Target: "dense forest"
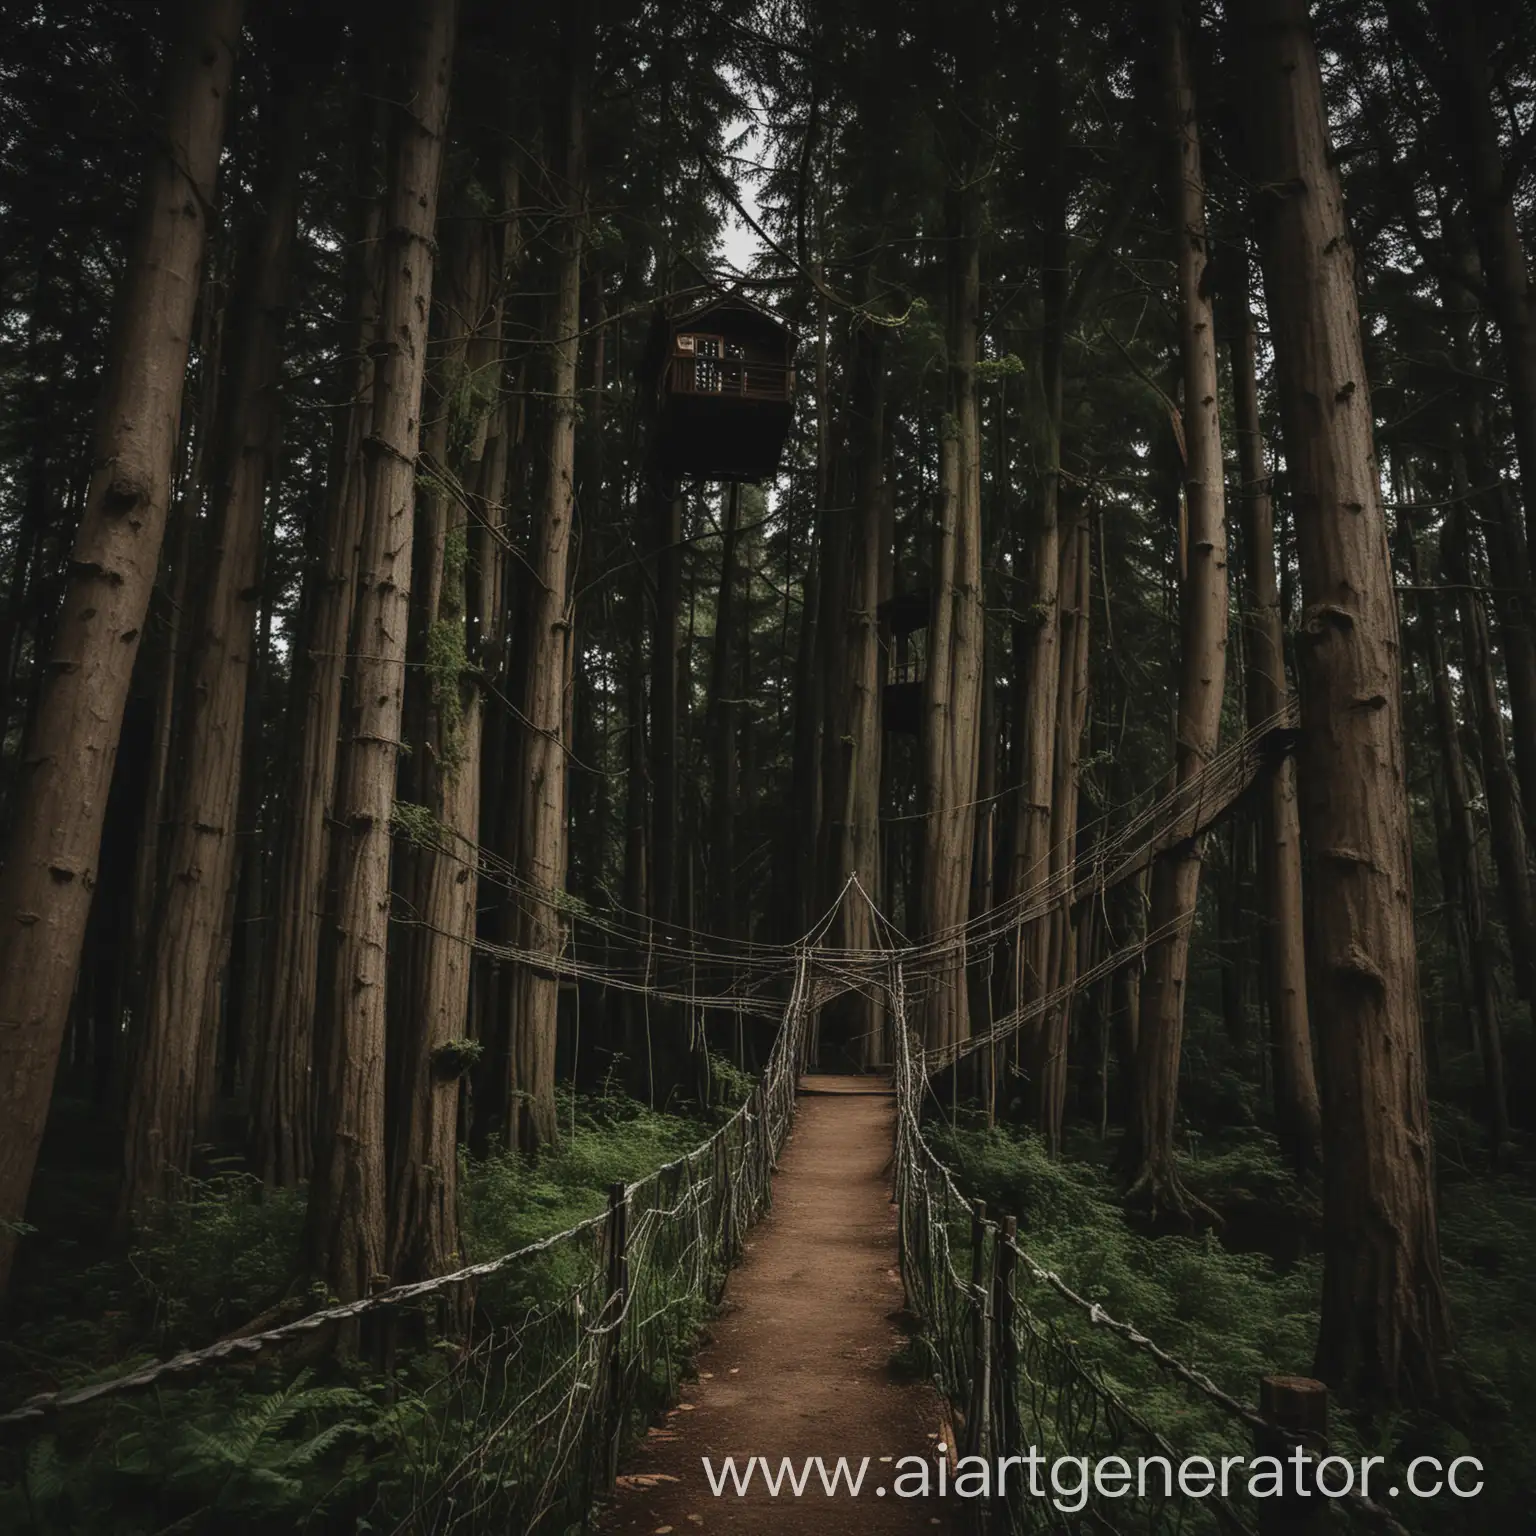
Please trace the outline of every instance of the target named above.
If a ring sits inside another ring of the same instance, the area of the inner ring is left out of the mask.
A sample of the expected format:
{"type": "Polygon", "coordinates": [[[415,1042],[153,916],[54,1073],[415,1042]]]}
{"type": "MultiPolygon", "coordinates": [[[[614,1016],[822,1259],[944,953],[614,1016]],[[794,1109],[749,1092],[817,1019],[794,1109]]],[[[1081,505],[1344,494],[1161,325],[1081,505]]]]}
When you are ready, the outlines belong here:
{"type": "MultiPolygon", "coordinates": [[[[1529,1530],[1536,1407],[1536,581],[1528,548],[1536,507],[1536,14],[1518,0],[676,0],[103,3],[53,0],[0,15],[0,1409],[490,1259],[601,1213],[611,1184],[648,1175],[755,1101],[800,953],[904,955],[946,1157],[1070,1279],[1250,1391],[1259,1366],[1323,1379],[1363,1445],[1472,1448],[1491,1469],[1484,1504],[1399,1514],[1427,1529],[1529,1530]],[[1136,857],[1126,839],[1172,804],[1185,819],[1136,857]]],[[[17,1531],[289,1529],[367,1529],[358,1485],[408,1437],[392,1387],[530,1301],[485,1282],[384,1331],[353,1322],[241,1386],[167,1390],[131,1457],[110,1409],[6,1433],[0,1523],[17,1531]],[[238,1465],[209,1451],[248,1430],[259,1385],[278,1402],[238,1465]]],[[[811,1068],[880,1074],[897,1058],[892,1008],[855,984],[814,1013],[803,1050],[811,1068]]]]}

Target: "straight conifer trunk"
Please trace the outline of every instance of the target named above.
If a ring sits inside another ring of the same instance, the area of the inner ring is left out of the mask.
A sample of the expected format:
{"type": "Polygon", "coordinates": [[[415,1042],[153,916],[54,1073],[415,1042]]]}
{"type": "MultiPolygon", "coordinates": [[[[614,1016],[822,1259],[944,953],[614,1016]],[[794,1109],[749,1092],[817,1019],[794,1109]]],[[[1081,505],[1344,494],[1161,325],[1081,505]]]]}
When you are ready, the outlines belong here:
{"type": "Polygon", "coordinates": [[[435,218],[454,48],[456,0],[414,0],[402,33],[398,104],[393,111],[390,173],[383,230],[384,272],[370,430],[362,445],[364,509],[354,625],[353,705],[336,799],[339,844],[335,977],[326,1020],[322,1108],[309,1202],[307,1239],[311,1265],[344,1301],[363,1295],[383,1271],[385,1248],[384,1054],[386,1031],[386,959],[390,906],[391,826],[401,723],[420,416],[434,257],[435,218]]]}
{"type": "Polygon", "coordinates": [[[651,804],[649,891],[649,914],[661,925],[674,921],[677,892],[679,705],[679,672],[682,553],[682,494],[674,485],[651,485],[655,557],[655,606],[651,646],[650,711],[650,760],[651,804]]]}
{"type": "Polygon", "coordinates": [[[530,589],[522,774],[516,790],[522,809],[517,861],[525,887],[519,896],[521,948],[542,960],[520,964],[515,973],[512,1044],[514,1144],[528,1152],[554,1145],[557,1135],[554,1093],[559,979],[553,967],[563,944],[560,900],[565,888],[567,753],[566,684],[573,618],[567,578],[575,500],[577,389],[585,203],[585,118],[591,19],[584,5],[571,26],[563,174],[566,202],[555,299],[550,319],[551,361],[547,487],[543,513],[534,532],[533,577],[530,589]]]}
{"type": "MultiPolygon", "coordinates": [[[[468,1034],[471,965],[475,940],[484,698],[468,652],[471,631],[485,644],[496,622],[499,550],[491,530],[499,529],[507,460],[506,411],[499,399],[501,318],[508,226],[465,219],[445,231],[445,257],[438,267],[444,327],[431,435],[435,473],[456,475],[476,514],[473,530],[463,502],[440,483],[424,489],[418,509],[428,522],[418,546],[428,551],[425,721],[419,753],[419,792],[433,827],[409,850],[418,927],[398,942],[411,950],[411,964],[398,972],[404,997],[395,1012],[393,1041],[400,1057],[391,1135],[388,1270],[396,1283],[426,1278],[450,1268],[459,1255],[458,1172],[460,1080],[469,1064],[455,1045],[468,1034]],[[469,439],[463,462],[448,463],[449,442],[461,432],[469,439]],[[467,421],[452,415],[466,410],[476,413],[467,421]]],[[[515,206],[501,187],[499,206],[515,206]]],[[[463,1297],[445,1304],[462,1309],[463,1297]]]]}
{"type": "Polygon", "coordinates": [[[733,629],[736,600],[738,552],[740,525],[740,484],[726,487],[721,552],[721,571],[711,646],[708,715],[712,774],[710,843],[712,912],[709,930],[731,936],[738,932],[735,874],[735,835],[738,783],[736,684],[732,655],[737,639],[733,629]]]}
{"type": "MultiPolygon", "coordinates": [[[[879,797],[882,751],[879,709],[879,646],[877,617],[883,513],[884,394],[885,354],[883,333],[869,321],[855,321],[850,339],[850,402],[847,423],[851,508],[828,523],[823,576],[824,616],[819,627],[824,666],[823,701],[828,709],[822,733],[823,825],[819,907],[837,900],[851,874],[856,876],[870,899],[851,889],[840,907],[831,943],[853,950],[877,947],[870,901],[879,899],[879,797]]],[[[863,1067],[884,1061],[882,1009],[857,989],[837,1002],[854,1059],[863,1067]]]]}
{"type": "MultiPolygon", "coordinates": [[[[1016,901],[1034,891],[1036,903],[1050,873],[1051,813],[1060,676],[1061,613],[1059,511],[1066,316],[1068,297],[1068,181],[1066,161],[1067,128],[1061,90],[1062,44],[1059,3],[1051,0],[1042,13],[1040,62],[1037,77],[1042,142],[1048,147],[1041,157],[1042,246],[1040,371],[1044,410],[1038,504],[1020,543],[1027,584],[1027,620],[1014,620],[1012,648],[1015,668],[1014,727],[1017,787],[1007,894],[1016,901]]],[[[1012,1004],[1015,1008],[1043,993],[1049,961],[1050,919],[1037,918],[1019,927],[1015,945],[1012,1004]]],[[[1032,1028],[1020,1033],[1019,1045],[1028,1056],[1032,1028]]]]}
{"type": "Polygon", "coordinates": [[[183,766],[170,803],[167,879],[153,938],[144,1013],[126,1108],[125,1171],[119,1208],[125,1218],[154,1197],[173,1194],[177,1178],[189,1171],[194,1139],[206,1130],[206,1116],[196,1105],[199,1057],[215,1061],[217,1041],[202,1036],[221,1019],[219,987],[237,859],[238,814],[265,502],[280,436],[279,389],[288,279],[296,230],[305,102],[287,82],[288,100],[279,107],[264,215],[238,280],[225,351],[229,364],[220,395],[219,439],[214,452],[210,544],[193,601],[201,620],[193,631],[181,729],[183,766]]]}
{"type": "MultiPolygon", "coordinates": [[[[1186,566],[1183,582],[1174,780],[1181,786],[1197,774],[1216,752],[1224,690],[1228,610],[1227,549],[1218,397],[1216,336],[1206,281],[1207,249],[1203,175],[1193,87],[1190,36],[1182,0],[1164,0],[1162,22],[1167,109],[1178,152],[1174,208],[1184,403],[1186,566]]],[[[1143,983],[1131,1115],[1121,1156],[1130,1200],[1157,1217],[1185,1218],[1188,1202],[1176,1175],[1173,1146],[1190,941],[1199,885],[1204,840],[1192,838],[1164,853],[1153,870],[1148,932],[1172,931],[1150,949],[1143,983]]]]}
{"type": "MultiPolygon", "coordinates": [[[[254,1171],[267,1183],[287,1188],[310,1176],[316,1111],[311,1075],[318,1064],[314,1030],[321,983],[321,935],[327,900],[340,730],[363,513],[362,444],[370,422],[383,267],[381,193],[376,184],[382,171],[384,116],[372,92],[361,83],[353,130],[353,195],[357,202],[347,259],[347,358],[342,368],[326,495],[306,583],[286,708],[290,753],[285,769],[284,804],[273,897],[274,925],[268,963],[272,989],[270,1015],[253,1045],[247,1131],[248,1156],[254,1171]]],[[[363,80],[377,86],[377,71],[364,64],[363,80]]]]}
{"type": "MultiPolygon", "coordinates": [[[[1493,1155],[1496,1161],[1509,1133],[1503,1078],[1503,1052],[1494,976],[1497,958],[1487,926],[1481,867],[1468,772],[1440,627],[1451,615],[1436,610],[1446,595],[1416,590],[1411,594],[1412,627],[1428,676],[1444,790],[1444,829],[1449,857],[1443,872],[1446,899],[1452,910],[1464,996],[1470,1003],[1474,1035],[1484,1071],[1487,1122],[1493,1155]]],[[[1399,514],[1396,545],[1406,554],[1407,573],[1414,588],[1421,588],[1414,536],[1404,514],[1399,514]]]]}
{"type": "Polygon", "coordinates": [[[1303,727],[1300,784],[1303,831],[1314,868],[1307,935],[1310,993],[1323,1066],[1325,1261],[1317,1372],[1353,1403],[1433,1400],[1443,1387],[1450,1330],[1440,1266],[1413,922],[1410,835],[1402,730],[1399,635],[1345,211],[1328,143],[1319,64],[1310,33],[1306,0],[1251,0],[1230,12],[1240,26],[1258,202],[1259,232],[1295,521],[1304,610],[1298,639],[1303,727]]]}
{"type": "MultiPolygon", "coordinates": [[[[1313,1057],[1306,988],[1301,846],[1295,758],[1287,753],[1274,768],[1263,787],[1259,813],[1260,875],[1263,891],[1263,980],[1267,995],[1277,1136],[1300,1177],[1315,1177],[1321,1170],[1321,1113],[1313,1057]]],[[[1256,331],[1248,297],[1248,263],[1244,252],[1231,339],[1231,360],[1241,486],[1240,499],[1247,584],[1244,645],[1247,724],[1252,729],[1275,717],[1288,695],[1274,543],[1273,509],[1258,404],[1256,331]]]]}
{"type": "Polygon", "coordinates": [[[1513,195],[1518,178],[1504,162],[1495,105],[1495,81],[1489,53],[1496,41],[1484,19],[1482,6],[1454,0],[1434,0],[1434,11],[1445,54],[1444,70],[1438,72],[1488,292],[1501,340],[1513,434],[1525,505],[1527,542],[1536,516],[1536,309],[1532,302],[1527,260],[1513,195]]]}
{"type": "Polygon", "coordinates": [[[925,1003],[925,1043],[939,1049],[969,1034],[966,958],[961,928],[968,918],[974,831],[984,637],[981,567],[979,414],[975,374],[979,343],[981,193],[976,180],[965,186],[951,190],[951,240],[949,306],[949,413],[940,439],[940,519],[937,527],[928,654],[923,699],[923,823],[922,875],[925,937],[952,943],[953,950],[925,1003]]]}
{"type": "MultiPolygon", "coordinates": [[[[1050,842],[1052,889],[1059,903],[1050,916],[1045,992],[1072,986],[1077,974],[1079,941],[1069,896],[1075,878],[1081,744],[1088,704],[1091,616],[1091,535],[1088,506],[1079,504],[1067,516],[1060,552],[1059,667],[1050,842]]],[[[1031,1043],[1031,1094],[1036,1126],[1052,1155],[1060,1152],[1066,1102],[1072,1003],[1070,997],[1044,1015],[1031,1043]]]]}
{"type": "Polygon", "coordinates": [[[1494,667],[1487,615],[1479,589],[1489,584],[1483,571],[1474,567],[1468,505],[1471,495],[1463,457],[1453,453],[1453,500],[1441,536],[1441,558],[1446,581],[1456,589],[1456,610],[1462,634],[1462,681],[1470,718],[1477,732],[1490,835],[1490,846],[1500,890],[1511,957],[1519,993],[1536,1007],[1536,987],[1532,963],[1536,953],[1536,906],[1533,902],[1525,818],[1506,743],[1503,712],[1494,667]]]}
{"type": "Polygon", "coordinates": [[[117,299],[117,311],[93,437],[92,472],[44,690],[26,744],[0,876],[0,1098],[8,1108],[0,1133],[0,1292],[7,1282],[48,1109],[95,883],[103,817],[133,666],[161,553],[175,444],[201,265],[243,12],[242,0],[192,0],[168,63],[162,122],[155,134],[140,199],[138,224],[117,299]]]}

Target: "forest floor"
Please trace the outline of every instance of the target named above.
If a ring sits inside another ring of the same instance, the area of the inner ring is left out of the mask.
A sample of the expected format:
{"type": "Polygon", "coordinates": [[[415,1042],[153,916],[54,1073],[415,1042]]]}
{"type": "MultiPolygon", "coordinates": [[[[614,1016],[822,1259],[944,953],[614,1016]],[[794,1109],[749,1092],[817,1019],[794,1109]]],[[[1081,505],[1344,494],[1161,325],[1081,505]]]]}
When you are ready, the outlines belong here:
{"type": "Polygon", "coordinates": [[[893,1362],[906,1342],[890,1188],[895,1098],[867,1078],[819,1076],[805,1080],[793,1131],[780,1160],[771,1214],[753,1231],[744,1260],[731,1276],[723,1306],[680,1401],[628,1459],[617,1498],[599,1529],[612,1533],[709,1532],[890,1536],[950,1529],[947,1510],[933,1500],[879,1496],[875,1490],[893,1481],[892,1462],[913,1454],[933,1462],[945,1434],[943,1406],[931,1386],[904,1380],[893,1362]],[[871,1458],[861,1495],[828,1497],[815,1473],[798,1499],[786,1483],[774,1498],[755,1475],[748,1495],[712,1495],[701,1458],[710,1457],[718,1478],[723,1458],[734,1457],[738,1467],[755,1455],[776,1469],[784,1457],[799,1471],[806,1457],[823,1457],[829,1477],[838,1457],[846,1456],[855,1474],[861,1457],[871,1458]]]}

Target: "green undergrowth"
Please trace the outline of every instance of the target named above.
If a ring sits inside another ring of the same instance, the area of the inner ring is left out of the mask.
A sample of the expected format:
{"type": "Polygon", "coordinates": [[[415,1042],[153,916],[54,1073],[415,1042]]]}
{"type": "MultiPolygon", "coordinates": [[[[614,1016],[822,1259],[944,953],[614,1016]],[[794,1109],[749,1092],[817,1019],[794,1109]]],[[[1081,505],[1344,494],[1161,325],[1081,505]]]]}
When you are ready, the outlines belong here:
{"type": "MultiPolygon", "coordinates": [[[[497,1368],[500,1389],[484,1402],[476,1385],[456,1385],[463,1356],[429,1316],[401,1324],[390,1370],[380,1370],[376,1347],[340,1360],[324,1348],[234,1365],[79,1410],[0,1442],[0,1530],[38,1536],[169,1536],[170,1532],[360,1531],[393,1528],[412,1492],[461,1460],[474,1427],[451,1402],[478,1416],[520,1391],[516,1347],[497,1368]]],[[[181,1199],[152,1212],[125,1253],[102,1252],[81,1266],[79,1243],[64,1242],[53,1265],[34,1257],[21,1300],[26,1319],[0,1340],[5,1407],[37,1391],[84,1384],[180,1348],[198,1347],[253,1319],[282,1322],[327,1299],[300,1279],[304,1192],[271,1190],[231,1168],[184,1185],[181,1199]]],[[[616,1091],[559,1096],[560,1145],[537,1159],[504,1150],[460,1165],[464,1262],[486,1260],[557,1234],[605,1210],[611,1183],[631,1183],[696,1147],[739,1099],[741,1085],[717,1071],[717,1102],[706,1115],[660,1114],[616,1091]]],[[[563,1245],[479,1284],[474,1336],[491,1336],[538,1312],[561,1316],[565,1297],[593,1273],[594,1243],[563,1245]]],[[[652,1297],[667,1322],[646,1359],[632,1362],[630,1392],[643,1411],[672,1398],[707,1310],[697,1297],[652,1297]]],[[[50,1237],[46,1209],[32,1242],[50,1237]]]]}
{"type": "Polygon", "coordinates": [[[712,1129],[696,1118],[655,1111],[616,1090],[575,1099],[566,1089],[557,1093],[561,1139],[557,1151],[532,1160],[513,1151],[500,1151],[480,1160],[465,1160],[461,1171],[464,1193],[463,1224],[468,1261],[476,1263],[560,1232],[605,1209],[611,1183],[633,1181],[695,1148],[712,1129]]]}
{"type": "MultiPolygon", "coordinates": [[[[1258,1375],[1269,1372],[1304,1373],[1309,1366],[1321,1269],[1313,1259],[1280,1270],[1263,1254],[1228,1251],[1216,1236],[1145,1238],[1124,1220],[1114,1184],[1103,1167],[1086,1161],[1048,1157],[1037,1137],[1013,1129],[959,1130],[932,1128],[928,1133],[937,1153],[954,1168],[961,1187],[987,1201],[992,1215],[1016,1214],[1021,1246],[1041,1268],[1057,1273],[1078,1294],[1128,1323],[1235,1395],[1251,1398],[1258,1375]]],[[[1106,1331],[1087,1327],[1082,1312],[1038,1283],[1029,1288],[1030,1307],[1060,1322],[1081,1353],[1114,1380],[1139,1386],[1157,1378],[1132,1364],[1136,1355],[1106,1331]]],[[[1258,1149],[1232,1150],[1207,1166],[1199,1184],[1207,1185],[1218,1167],[1260,1183],[1268,1174],[1267,1160],[1258,1149]]]]}
{"type": "MultiPolygon", "coordinates": [[[[1186,1185],[1227,1219],[1222,1234],[1150,1237],[1128,1224],[1098,1142],[1079,1144],[1060,1160],[1048,1156],[1038,1138],[1020,1129],[928,1126],[929,1141],[967,1193],[988,1201],[989,1215],[1018,1217],[1021,1245],[1038,1264],[1243,1402],[1255,1403],[1258,1377],[1270,1373],[1311,1375],[1322,1279],[1317,1198],[1299,1189],[1270,1138],[1258,1131],[1208,1144],[1180,1167],[1186,1185]],[[1267,1242],[1249,1241],[1267,1227],[1267,1242]]],[[[1496,1176],[1472,1171],[1474,1164],[1441,1172],[1440,1223],[1444,1271],[1456,1332],[1455,1394],[1442,1413],[1402,1412],[1366,1422],[1335,1412],[1334,1447],[1345,1454],[1381,1454],[1400,1464],[1416,1455],[1477,1455],[1486,1467],[1487,1489],[1475,1502],[1441,1498],[1397,1511],[1415,1532],[1460,1536],[1526,1528],[1534,1491],[1529,1446],[1536,1435],[1536,1351],[1530,1319],[1536,1312],[1536,1208],[1529,1168],[1518,1165],[1496,1176]]],[[[1245,1450],[1243,1429],[1042,1283],[1020,1276],[1020,1299],[1153,1428],[1177,1445],[1208,1454],[1245,1450]]]]}

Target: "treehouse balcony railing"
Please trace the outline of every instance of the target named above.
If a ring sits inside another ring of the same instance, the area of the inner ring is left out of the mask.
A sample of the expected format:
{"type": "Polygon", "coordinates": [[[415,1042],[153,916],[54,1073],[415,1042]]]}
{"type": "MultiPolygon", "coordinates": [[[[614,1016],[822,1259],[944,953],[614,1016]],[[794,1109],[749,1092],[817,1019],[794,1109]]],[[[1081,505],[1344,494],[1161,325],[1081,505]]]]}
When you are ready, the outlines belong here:
{"type": "Polygon", "coordinates": [[[788,366],[752,360],[680,355],[669,359],[663,387],[666,394],[685,396],[731,397],[758,401],[787,402],[793,397],[794,369],[788,366]]]}

